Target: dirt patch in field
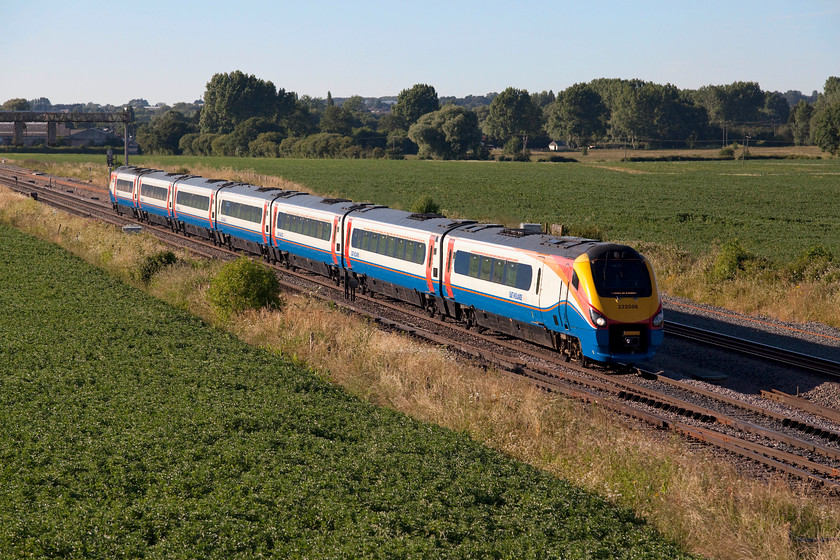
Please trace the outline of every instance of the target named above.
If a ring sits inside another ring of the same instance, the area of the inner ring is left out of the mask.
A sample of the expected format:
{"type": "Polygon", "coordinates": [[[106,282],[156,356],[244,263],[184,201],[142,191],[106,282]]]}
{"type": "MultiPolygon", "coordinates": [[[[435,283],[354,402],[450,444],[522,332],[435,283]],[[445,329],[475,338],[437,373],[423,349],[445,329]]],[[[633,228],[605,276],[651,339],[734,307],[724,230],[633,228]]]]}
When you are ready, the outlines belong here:
{"type": "Polygon", "coordinates": [[[598,168],[620,172],[632,174],[652,174],[651,172],[638,169],[609,166],[597,165],[592,165],[592,167],[596,167],[598,168]]]}

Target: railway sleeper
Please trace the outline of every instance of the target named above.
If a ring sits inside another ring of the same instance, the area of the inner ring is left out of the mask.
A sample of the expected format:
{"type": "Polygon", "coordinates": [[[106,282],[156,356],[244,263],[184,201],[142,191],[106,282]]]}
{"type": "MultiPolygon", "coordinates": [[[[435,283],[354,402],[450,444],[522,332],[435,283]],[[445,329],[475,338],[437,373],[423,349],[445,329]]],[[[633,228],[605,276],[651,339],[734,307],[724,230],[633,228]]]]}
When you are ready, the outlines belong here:
{"type": "Polygon", "coordinates": [[[810,424],[804,423],[791,418],[787,418],[782,421],[783,426],[800,431],[804,433],[825,439],[832,443],[840,440],[840,433],[833,431],[817,427],[810,424]]]}

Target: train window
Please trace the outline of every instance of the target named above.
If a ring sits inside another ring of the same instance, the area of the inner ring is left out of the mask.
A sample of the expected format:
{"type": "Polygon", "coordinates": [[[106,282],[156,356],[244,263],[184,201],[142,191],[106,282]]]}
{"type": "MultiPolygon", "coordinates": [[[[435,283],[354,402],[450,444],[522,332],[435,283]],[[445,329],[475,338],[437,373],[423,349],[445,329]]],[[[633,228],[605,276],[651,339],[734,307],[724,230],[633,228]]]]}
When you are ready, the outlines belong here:
{"type": "Polygon", "coordinates": [[[209,209],[210,201],[209,197],[193,193],[180,191],[176,194],[176,204],[192,208],[203,211],[207,211],[209,209]]]}
{"type": "Polygon", "coordinates": [[[156,186],[141,182],[141,196],[158,200],[165,201],[168,197],[168,188],[156,186]]]}
{"type": "Polygon", "coordinates": [[[120,192],[129,193],[133,192],[133,182],[129,180],[121,179],[117,179],[116,186],[116,190],[120,192]]]}
{"type": "Polygon", "coordinates": [[[579,280],[576,271],[573,274],[571,282],[572,286],[576,289],[578,289],[579,285],[579,280]]]}
{"type": "MultiPolygon", "coordinates": [[[[315,219],[281,213],[277,214],[277,228],[283,230],[292,232],[327,241],[331,239],[332,227],[330,223],[315,219]]],[[[353,237],[353,245],[357,247],[356,236],[359,232],[354,230],[353,237]]],[[[251,207],[253,210],[260,211],[259,207],[251,207]]],[[[259,222],[261,217],[261,212],[260,214],[255,221],[259,222]]]]}
{"type": "Polygon", "coordinates": [[[454,269],[456,273],[523,290],[530,290],[533,272],[530,265],[498,259],[493,259],[470,253],[459,251],[455,255],[454,269]]]}
{"type": "Polygon", "coordinates": [[[419,242],[363,230],[354,230],[352,237],[352,247],[359,248],[368,251],[418,264],[423,264],[425,259],[425,245],[419,242]]]}
{"type": "Polygon", "coordinates": [[[517,273],[519,269],[519,264],[512,262],[507,262],[505,269],[505,275],[503,283],[508,286],[512,287],[516,285],[517,273]]]}
{"type": "Polygon", "coordinates": [[[479,273],[481,261],[481,256],[471,254],[469,257],[469,264],[468,275],[472,277],[479,278],[479,273]]]}
{"type": "Polygon", "coordinates": [[[503,260],[495,260],[493,267],[492,281],[495,283],[504,284],[504,277],[506,266],[506,262],[503,260]]]}
{"type": "Polygon", "coordinates": [[[479,277],[481,279],[489,281],[491,279],[493,260],[488,257],[480,257],[481,259],[479,277]]]}
{"type": "Polygon", "coordinates": [[[520,290],[529,290],[531,285],[532,275],[532,268],[531,266],[519,263],[517,266],[517,272],[514,287],[520,290]]]}
{"type": "Polygon", "coordinates": [[[648,270],[644,262],[637,258],[613,258],[607,252],[604,257],[591,262],[594,283],[596,290],[601,297],[650,297],[652,293],[652,287],[648,270]]]}

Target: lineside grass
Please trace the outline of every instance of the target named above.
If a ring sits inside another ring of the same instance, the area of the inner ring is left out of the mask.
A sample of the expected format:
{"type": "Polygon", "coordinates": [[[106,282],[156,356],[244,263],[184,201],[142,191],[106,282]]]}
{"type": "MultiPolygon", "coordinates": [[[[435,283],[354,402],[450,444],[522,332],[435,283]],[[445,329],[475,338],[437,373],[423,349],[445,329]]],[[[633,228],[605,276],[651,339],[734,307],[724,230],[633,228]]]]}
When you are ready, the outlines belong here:
{"type": "MultiPolygon", "coordinates": [[[[544,394],[522,384],[454,361],[446,351],[417,344],[401,336],[381,332],[368,322],[342,314],[325,304],[303,297],[290,297],[282,312],[254,312],[241,315],[222,326],[270,354],[310,366],[321,375],[359,397],[453,429],[512,456],[597,493],[643,517],[665,537],[694,552],[711,558],[826,559],[840,556],[840,543],[833,541],[810,543],[804,539],[840,537],[840,517],[834,504],[777,480],[758,482],[742,479],[728,465],[687,449],[678,439],[640,430],[598,409],[544,394]]],[[[73,247],[93,263],[108,262],[114,275],[131,280],[143,255],[156,250],[137,241],[144,236],[125,236],[114,230],[86,229],[86,222],[58,214],[20,196],[0,191],[0,219],[59,242],[56,220],[63,224],[62,231],[78,232],[70,236],[124,257],[103,259],[95,251],[73,247]],[[138,253],[132,265],[131,250],[138,253]]],[[[212,264],[186,262],[164,270],[152,279],[149,290],[179,308],[188,309],[210,321],[215,320],[202,295],[213,273],[212,264]]],[[[205,360],[201,375],[193,371],[195,364],[185,366],[193,378],[217,376],[212,364],[205,360]]],[[[97,353],[87,359],[96,362],[97,353]]]]}

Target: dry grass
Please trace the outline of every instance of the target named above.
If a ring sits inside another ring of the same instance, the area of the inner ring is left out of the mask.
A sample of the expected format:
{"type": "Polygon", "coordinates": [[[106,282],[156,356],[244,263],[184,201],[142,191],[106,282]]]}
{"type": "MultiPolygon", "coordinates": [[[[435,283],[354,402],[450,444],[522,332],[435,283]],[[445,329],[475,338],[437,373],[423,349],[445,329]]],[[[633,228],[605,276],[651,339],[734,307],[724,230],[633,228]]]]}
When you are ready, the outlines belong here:
{"type": "Polygon", "coordinates": [[[660,289],[670,295],[685,298],[754,316],[772,317],[779,320],[804,324],[813,321],[840,328],[840,283],[836,280],[840,275],[840,262],[831,262],[819,278],[808,279],[791,279],[784,269],[762,268],[759,262],[738,271],[734,278],[722,280],[715,279],[712,273],[721,248],[713,247],[708,253],[696,258],[676,249],[655,244],[640,242],[634,245],[653,262],[660,289]]]}
{"type": "MultiPolygon", "coordinates": [[[[302,296],[291,297],[282,311],[246,312],[223,326],[252,344],[316,370],[359,397],[459,431],[516,458],[570,480],[635,511],[670,538],[707,557],[725,559],[827,559],[840,557],[840,543],[801,544],[793,537],[840,537],[840,517],[836,505],[778,481],[760,482],[742,479],[731,467],[702,453],[691,452],[678,438],[641,429],[601,409],[540,392],[522,382],[459,362],[447,350],[417,343],[407,337],[378,330],[371,322],[344,314],[328,304],[302,296]]],[[[142,256],[161,250],[150,237],[120,234],[117,230],[57,213],[23,197],[0,188],[0,220],[48,240],[58,242],[90,262],[105,267],[121,278],[130,279],[142,256]]],[[[210,321],[215,320],[202,295],[214,271],[212,264],[188,263],[160,273],[149,286],[151,292],[210,321]]]]}

